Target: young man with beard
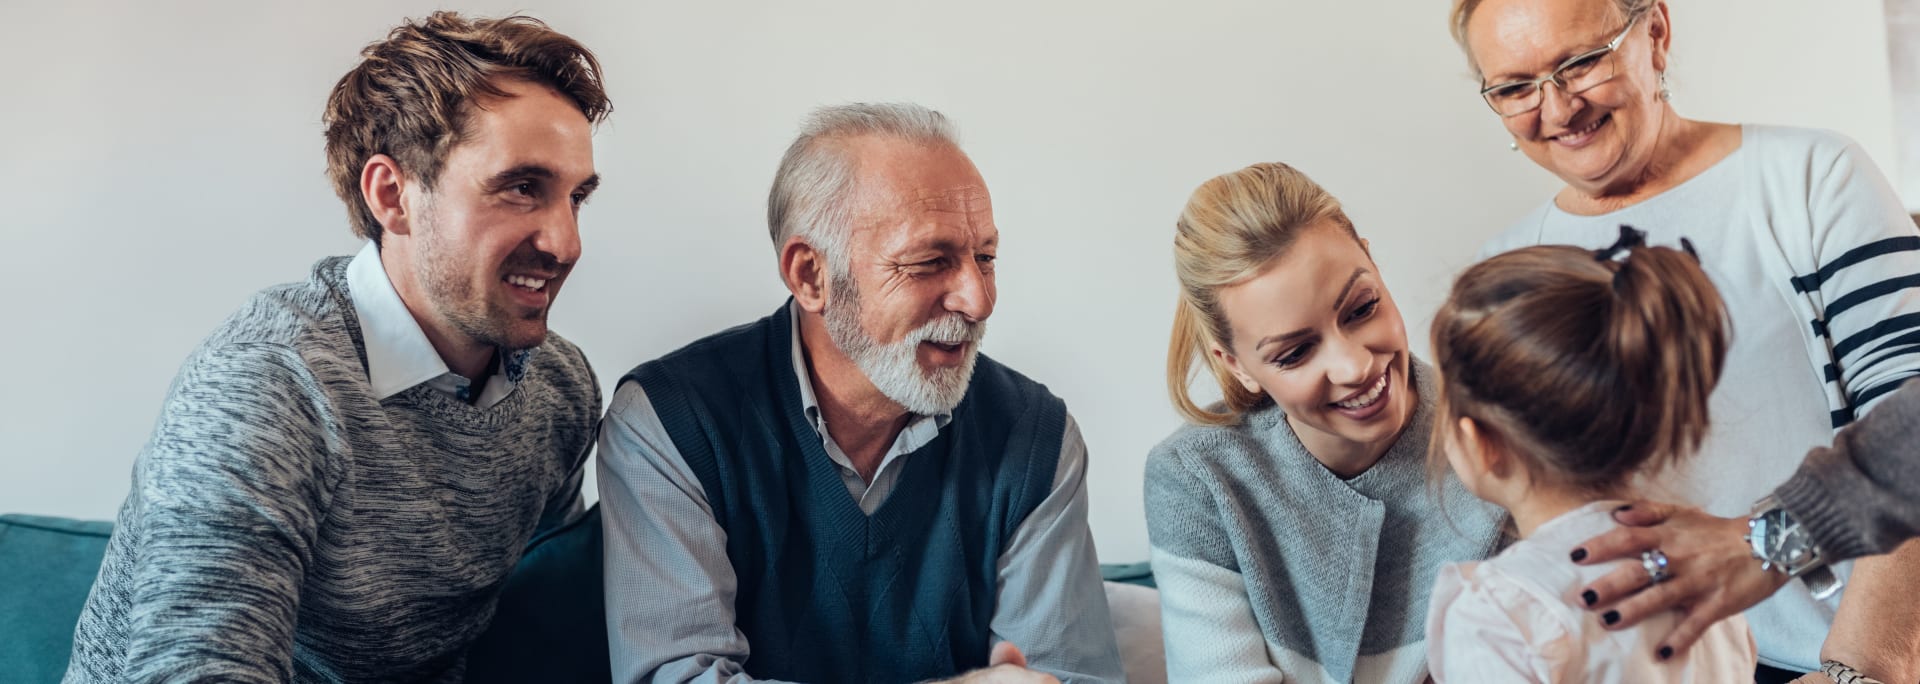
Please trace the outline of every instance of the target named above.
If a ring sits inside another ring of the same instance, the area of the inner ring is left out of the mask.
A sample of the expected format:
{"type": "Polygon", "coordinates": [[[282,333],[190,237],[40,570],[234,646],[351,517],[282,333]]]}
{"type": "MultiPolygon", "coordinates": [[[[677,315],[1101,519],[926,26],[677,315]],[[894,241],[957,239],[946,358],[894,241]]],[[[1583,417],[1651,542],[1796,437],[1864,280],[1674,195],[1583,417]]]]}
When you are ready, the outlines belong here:
{"type": "Polygon", "coordinates": [[[546,331],[549,306],[580,254],[577,209],[596,184],[590,132],[609,109],[596,59],[582,45],[529,17],[471,20],[443,12],[396,28],[335,86],[324,115],[329,175],[357,233],[370,241],[356,257],[321,259],[307,281],[265,289],[213,332],[182,366],[136,470],[105,560],[78,625],[67,681],[460,681],[468,645],[488,626],[498,591],[534,532],[579,515],[581,468],[590,446],[601,393],[579,349],[546,331]]]}
{"type": "Polygon", "coordinates": [[[985,185],[940,114],[916,105],[854,105],[816,110],[781,162],[770,197],[769,227],[791,299],[766,318],[714,335],[636,369],[622,381],[603,424],[599,480],[605,517],[607,614],[616,682],[749,681],[902,682],[959,676],[976,681],[1119,681],[1123,677],[1086,518],[1085,446],[1063,403],[1039,384],[976,352],[995,300],[994,261],[999,242],[985,185]]]}

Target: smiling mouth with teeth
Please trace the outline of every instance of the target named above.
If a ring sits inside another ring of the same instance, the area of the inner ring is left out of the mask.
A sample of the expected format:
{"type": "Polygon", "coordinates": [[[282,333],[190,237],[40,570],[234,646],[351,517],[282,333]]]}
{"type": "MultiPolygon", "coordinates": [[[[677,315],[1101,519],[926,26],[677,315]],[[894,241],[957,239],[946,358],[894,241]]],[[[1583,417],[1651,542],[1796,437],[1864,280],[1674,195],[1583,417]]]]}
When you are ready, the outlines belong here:
{"type": "Polygon", "coordinates": [[[1588,134],[1596,130],[1611,117],[1609,113],[1596,118],[1592,122],[1579,129],[1571,130],[1550,137],[1555,140],[1563,140],[1588,134]]]}
{"type": "Polygon", "coordinates": [[[541,291],[549,280],[541,279],[515,274],[506,276],[504,280],[511,285],[535,291],[541,291]]]}
{"type": "Polygon", "coordinates": [[[1333,403],[1337,407],[1348,409],[1360,409],[1370,406],[1379,399],[1386,387],[1391,370],[1382,374],[1372,387],[1362,394],[1353,398],[1333,403]]]}

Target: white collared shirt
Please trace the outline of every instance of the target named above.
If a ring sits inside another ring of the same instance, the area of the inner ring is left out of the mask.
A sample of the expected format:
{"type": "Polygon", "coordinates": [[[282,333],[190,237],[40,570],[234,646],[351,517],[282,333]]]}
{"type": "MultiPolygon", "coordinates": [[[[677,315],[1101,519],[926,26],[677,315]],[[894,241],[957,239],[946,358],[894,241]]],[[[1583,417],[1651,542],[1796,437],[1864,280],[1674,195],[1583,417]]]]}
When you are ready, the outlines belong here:
{"type": "MultiPolygon", "coordinates": [[[[370,241],[349,262],[346,272],[347,285],[364,342],[370,383],[377,399],[382,400],[423,383],[462,401],[470,401],[472,381],[451,371],[397,293],[383,267],[378,247],[370,241]]],[[[475,404],[478,408],[490,408],[510,394],[523,366],[527,349],[510,354],[496,354],[493,369],[475,404]]]]}
{"type": "Polygon", "coordinates": [[[899,458],[918,450],[931,442],[952,419],[951,411],[933,415],[913,414],[882,459],[871,484],[865,481],[851,462],[850,458],[831,436],[814,392],[799,332],[801,312],[796,303],[789,303],[789,313],[794,323],[791,327],[791,354],[793,370],[797,381],[804,414],[819,437],[827,454],[837,467],[845,485],[863,512],[872,515],[887,498],[897,483],[901,470],[899,458]]]}

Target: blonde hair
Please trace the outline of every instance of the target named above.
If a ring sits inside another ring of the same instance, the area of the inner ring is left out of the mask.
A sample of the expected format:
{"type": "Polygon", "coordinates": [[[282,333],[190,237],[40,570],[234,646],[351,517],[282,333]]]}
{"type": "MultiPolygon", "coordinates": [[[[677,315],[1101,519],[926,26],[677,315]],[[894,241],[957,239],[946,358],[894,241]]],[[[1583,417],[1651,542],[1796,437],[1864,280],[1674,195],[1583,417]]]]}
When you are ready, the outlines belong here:
{"type": "MultiPolygon", "coordinates": [[[[1469,48],[1467,27],[1472,15],[1481,5],[1483,0],[1454,0],[1449,19],[1449,27],[1453,38],[1466,55],[1468,63],[1476,78],[1481,76],[1480,69],[1469,48]]],[[[1626,17],[1633,17],[1650,9],[1661,0],[1608,0],[1626,17]]]]}
{"type": "MultiPolygon", "coordinates": [[[[1622,260],[1571,246],[1534,246],[1500,254],[1470,268],[1458,278],[1431,325],[1434,359],[1443,379],[1436,428],[1449,435],[1461,416],[1479,422],[1485,437],[1515,453],[1532,476],[1605,495],[1640,471],[1662,469],[1697,449],[1709,427],[1709,398],[1719,377],[1731,339],[1731,325],[1717,291],[1691,254],[1664,247],[1631,246],[1622,260]]],[[[1434,439],[1432,459],[1443,465],[1443,439],[1434,439]]]]}
{"type": "Polygon", "coordinates": [[[1168,354],[1167,383],[1173,406],[1186,420],[1203,425],[1231,425],[1266,399],[1264,393],[1247,390],[1211,351],[1212,347],[1230,348],[1231,326],[1219,308],[1218,291],[1259,274],[1292,246],[1303,230],[1322,221],[1331,221],[1358,242],[1358,236],[1337,199],[1296,169],[1282,163],[1263,163],[1213,178],[1195,189],[1177,222],[1174,243],[1175,267],[1180,289],[1168,354]],[[1189,394],[1197,360],[1205,364],[1224,393],[1224,411],[1200,407],[1189,394]]]}

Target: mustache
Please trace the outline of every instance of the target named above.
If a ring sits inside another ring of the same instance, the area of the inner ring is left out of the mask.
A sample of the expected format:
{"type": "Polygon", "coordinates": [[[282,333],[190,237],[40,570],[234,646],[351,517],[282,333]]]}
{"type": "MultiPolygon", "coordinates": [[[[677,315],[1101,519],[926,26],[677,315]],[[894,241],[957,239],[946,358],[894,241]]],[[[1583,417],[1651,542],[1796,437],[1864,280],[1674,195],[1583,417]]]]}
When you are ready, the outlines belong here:
{"type": "Polygon", "coordinates": [[[554,256],[527,245],[523,245],[508,257],[502,266],[502,273],[529,271],[556,274],[564,273],[571,265],[562,263],[554,256]]]}
{"type": "Polygon", "coordinates": [[[969,321],[962,314],[955,313],[931,320],[905,337],[909,340],[916,342],[935,342],[944,344],[977,343],[983,338],[986,325],[985,321],[969,321]]]}

